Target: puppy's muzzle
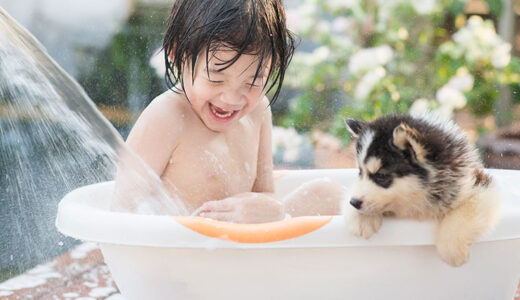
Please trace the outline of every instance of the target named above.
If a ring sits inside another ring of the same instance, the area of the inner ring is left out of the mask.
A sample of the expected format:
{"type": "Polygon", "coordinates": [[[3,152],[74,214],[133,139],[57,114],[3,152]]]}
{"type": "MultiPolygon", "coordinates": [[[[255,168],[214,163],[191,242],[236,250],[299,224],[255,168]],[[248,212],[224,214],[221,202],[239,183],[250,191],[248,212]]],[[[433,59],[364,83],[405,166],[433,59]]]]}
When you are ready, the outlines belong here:
{"type": "Polygon", "coordinates": [[[359,210],[360,209],[361,209],[363,202],[361,200],[353,198],[351,198],[350,203],[352,206],[359,210]]]}

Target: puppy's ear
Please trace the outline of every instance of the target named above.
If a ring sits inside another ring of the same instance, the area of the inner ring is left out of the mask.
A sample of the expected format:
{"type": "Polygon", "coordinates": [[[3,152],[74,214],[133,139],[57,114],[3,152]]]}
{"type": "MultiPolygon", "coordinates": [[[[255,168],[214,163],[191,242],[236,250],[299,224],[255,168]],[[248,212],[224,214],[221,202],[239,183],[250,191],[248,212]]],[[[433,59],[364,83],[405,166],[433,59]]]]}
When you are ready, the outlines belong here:
{"type": "Polygon", "coordinates": [[[404,149],[410,148],[413,152],[417,161],[421,163],[425,162],[426,150],[419,141],[420,133],[416,130],[410,127],[404,123],[402,123],[394,129],[393,134],[393,139],[392,141],[395,146],[401,150],[406,150],[404,149]]]}
{"type": "Polygon", "coordinates": [[[358,120],[352,119],[344,119],[344,121],[346,125],[347,128],[354,138],[357,138],[363,129],[366,125],[366,122],[358,120]]]}

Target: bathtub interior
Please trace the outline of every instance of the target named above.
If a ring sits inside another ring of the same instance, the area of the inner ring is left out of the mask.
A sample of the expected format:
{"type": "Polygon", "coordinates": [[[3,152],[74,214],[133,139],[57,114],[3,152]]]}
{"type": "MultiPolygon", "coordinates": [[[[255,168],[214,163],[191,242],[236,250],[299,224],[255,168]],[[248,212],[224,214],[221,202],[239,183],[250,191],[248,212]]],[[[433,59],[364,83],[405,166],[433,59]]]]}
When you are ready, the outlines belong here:
{"type": "MultiPolygon", "coordinates": [[[[421,245],[434,245],[434,222],[396,219],[386,218],[380,231],[368,240],[352,236],[348,231],[344,216],[299,217],[268,224],[234,224],[214,221],[197,217],[180,217],[145,215],[108,211],[113,182],[105,182],[80,188],[68,194],[60,203],[56,224],[59,230],[66,235],[83,240],[116,244],[167,247],[204,248],[281,248],[330,247],[421,245]],[[299,234],[289,234],[286,238],[269,240],[269,238],[254,241],[230,240],[226,230],[238,232],[243,235],[257,235],[261,232],[288,231],[290,226],[294,228],[308,227],[299,234]],[[205,234],[208,228],[214,231],[215,226],[219,229],[212,235],[205,234]],[[198,230],[193,228],[207,228],[198,230]]],[[[480,238],[480,241],[494,241],[520,238],[520,188],[514,187],[520,180],[520,172],[507,170],[486,170],[496,179],[502,190],[505,200],[500,221],[494,230],[480,238]]],[[[283,171],[275,181],[276,196],[281,198],[303,183],[316,178],[327,178],[351,188],[357,176],[357,169],[338,169],[336,170],[299,170],[283,171]]]]}

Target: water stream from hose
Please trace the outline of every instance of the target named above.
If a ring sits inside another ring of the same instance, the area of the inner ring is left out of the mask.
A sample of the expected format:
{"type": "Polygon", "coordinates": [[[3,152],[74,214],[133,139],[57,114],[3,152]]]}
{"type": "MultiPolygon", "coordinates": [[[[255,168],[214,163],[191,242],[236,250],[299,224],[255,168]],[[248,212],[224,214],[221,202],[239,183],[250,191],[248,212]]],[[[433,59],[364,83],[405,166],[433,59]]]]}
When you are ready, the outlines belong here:
{"type": "Polygon", "coordinates": [[[54,227],[58,201],[67,193],[80,186],[116,179],[117,172],[121,190],[132,187],[131,196],[111,206],[123,210],[151,214],[184,215],[185,210],[181,202],[169,197],[158,176],[152,171],[131,151],[125,145],[123,139],[106,118],[98,111],[81,86],[50,58],[41,44],[0,7],[0,224],[0,281],[14,274],[63,252],[75,242],[60,235],[54,227]]]}

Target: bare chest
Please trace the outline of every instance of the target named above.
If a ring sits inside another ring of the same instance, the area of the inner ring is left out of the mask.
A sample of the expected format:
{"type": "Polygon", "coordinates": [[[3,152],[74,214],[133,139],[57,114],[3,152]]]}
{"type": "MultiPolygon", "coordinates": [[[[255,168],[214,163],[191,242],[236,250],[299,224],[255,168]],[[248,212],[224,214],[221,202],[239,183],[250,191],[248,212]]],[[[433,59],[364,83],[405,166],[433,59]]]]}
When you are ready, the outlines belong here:
{"type": "Polygon", "coordinates": [[[162,178],[169,188],[174,190],[191,210],[195,209],[207,201],[218,200],[237,194],[251,191],[256,180],[258,149],[258,139],[250,135],[248,139],[241,142],[237,139],[229,139],[221,135],[192,137],[179,145],[173,154],[163,174],[162,178]]]}

